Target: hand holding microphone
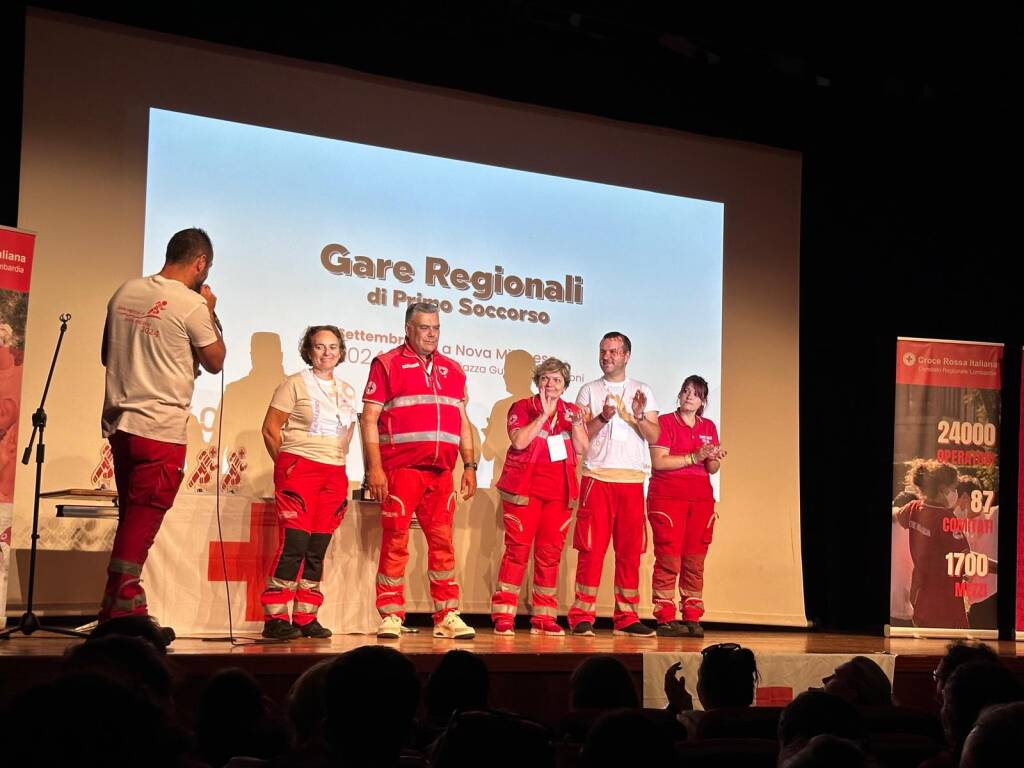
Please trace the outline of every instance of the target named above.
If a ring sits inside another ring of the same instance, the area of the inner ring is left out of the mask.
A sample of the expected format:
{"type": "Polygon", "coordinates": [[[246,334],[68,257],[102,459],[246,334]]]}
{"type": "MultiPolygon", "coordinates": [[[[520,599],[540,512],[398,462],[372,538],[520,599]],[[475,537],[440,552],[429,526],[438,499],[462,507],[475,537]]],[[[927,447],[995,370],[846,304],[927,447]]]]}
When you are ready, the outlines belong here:
{"type": "Polygon", "coordinates": [[[223,327],[218,317],[215,312],[215,307],[217,302],[217,298],[208,285],[204,283],[199,287],[199,294],[203,297],[207,304],[213,321],[216,325],[219,331],[223,334],[223,327]]]}
{"type": "Polygon", "coordinates": [[[204,283],[199,287],[198,291],[206,302],[210,310],[214,310],[217,302],[217,298],[210,288],[208,284],[204,283]]]}

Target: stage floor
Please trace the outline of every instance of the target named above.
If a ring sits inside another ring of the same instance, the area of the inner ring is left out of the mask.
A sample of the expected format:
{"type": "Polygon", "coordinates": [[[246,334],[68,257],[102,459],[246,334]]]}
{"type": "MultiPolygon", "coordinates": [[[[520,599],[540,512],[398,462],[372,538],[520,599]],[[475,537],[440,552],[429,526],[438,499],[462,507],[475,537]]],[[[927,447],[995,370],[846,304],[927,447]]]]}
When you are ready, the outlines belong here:
{"type": "MultiPolygon", "coordinates": [[[[373,635],[337,635],[327,640],[298,640],[285,643],[256,644],[256,634],[240,636],[238,645],[196,637],[178,637],[167,653],[182,699],[191,700],[211,673],[226,667],[240,667],[256,675],[269,696],[281,701],[292,682],[303,670],[320,660],[366,644],[386,644],[408,655],[425,678],[443,654],[456,647],[482,655],[491,673],[492,703],[551,723],[568,710],[568,679],[576,665],[592,654],[614,654],[627,666],[640,688],[644,654],[655,652],[697,652],[709,644],[735,641],[761,654],[859,654],[888,653],[897,655],[893,690],[900,703],[934,711],[934,684],[930,675],[949,641],[938,639],[921,639],[797,631],[709,629],[706,637],[681,639],[614,637],[609,629],[599,629],[594,638],[532,636],[527,629],[519,629],[514,637],[494,636],[489,629],[481,629],[473,641],[435,640],[427,626],[396,641],[380,641],[373,635]]],[[[0,641],[0,702],[36,681],[48,679],[59,673],[60,657],[77,639],[39,633],[29,637],[15,635],[8,641],[0,641]]],[[[1024,645],[1009,641],[988,642],[1017,674],[1024,675],[1024,645]]]]}
{"type": "MultiPolygon", "coordinates": [[[[900,656],[941,656],[950,640],[939,639],[890,638],[878,636],[793,631],[709,629],[705,638],[637,638],[614,636],[611,631],[598,629],[595,637],[555,637],[531,635],[528,629],[519,629],[514,637],[496,636],[488,629],[480,629],[474,641],[458,641],[433,638],[429,627],[424,627],[414,634],[408,634],[396,641],[379,640],[373,635],[336,635],[326,640],[295,640],[285,643],[259,644],[251,642],[260,638],[256,633],[238,635],[238,645],[212,640],[223,636],[179,637],[167,651],[173,657],[202,655],[215,656],[311,656],[337,654],[368,644],[385,644],[412,656],[443,654],[453,648],[462,648],[484,655],[597,654],[637,655],[652,652],[696,652],[708,645],[721,642],[737,642],[761,654],[834,653],[854,654],[891,653],[900,656]]],[[[0,659],[34,656],[61,656],[77,639],[40,632],[30,637],[14,634],[9,641],[0,641],[0,659]]],[[[1004,657],[1024,657],[1024,644],[1011,641],[984,641],[1004,657]]]]}

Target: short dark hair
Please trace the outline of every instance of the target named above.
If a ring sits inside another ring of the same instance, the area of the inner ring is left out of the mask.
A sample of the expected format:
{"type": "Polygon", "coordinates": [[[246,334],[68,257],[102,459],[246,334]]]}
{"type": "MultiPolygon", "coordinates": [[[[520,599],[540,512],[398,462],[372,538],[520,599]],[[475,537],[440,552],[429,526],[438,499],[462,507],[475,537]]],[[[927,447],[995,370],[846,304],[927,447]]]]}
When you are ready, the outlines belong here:
{"type": "Polygon", "coordinates": [[[628,336],[621,332],[617,331],[610,331],[603,336],[601,340],[602,341],[614,339],[621,339],[623,344],[623,348],[626,353],[631,353],[631,342],[628,336]]]}
{"type": "Polygon", "coordinates": [[[601,768],[631,764],[646,765],[687,765],[688,761],[679,761],[667,729],[660,726],[657,721],[638,709],[619,709],[603,713],[591,726],[581,750],[579,764],[588,768],[601,768]]]}
{"type": "Polygon", "coordinates": [[[414,314],[418,313],[427,314],[439,314],[439,305],[432,302],[416,302],[408,306],[405,315],[405,324],[410,323],[414,314]]]}
{"type": "Polygon", "coordinates": [[[393,648],[369,645],[353,649],[335,658],[327,675],[326,699],[326,739],[333,747],[351,755],[353,764],[370,763],[397,763],[401,746],[410,736],[420,697],[420,682],[414,665],[408,658],[393,648]]]}
{"type": "Polygon", "coordinates": [[[982,486],[980,480],[976,477],[971,475],[961,474],[958,479],[957,492],[959,497],[965,494],[970,494],[976,491],[982,491],[982,486]]]}
{"type": "Polygon", "coordinates": [[[167,246],[165,258],[165,263],[178,265],[190,263],[204,253],[211,261],[213,257],[213,246],[208,234],[200,228],[190,228],[179,231],[172,236],[167,246]]]}
{"type": "Polygon", "coordinates": [[[570,676],[570,686],[572,709],[606,709],[625,708],[638,709],[641,705],[631,674],[622,662],[616,657],[604,653],[587,658],[577,666],[570,676]]]}
{"type": "Polygon", "coordinates": [[[429,720],[435,725],[445,726],[455,711],[483,710],[487,708],[489,689],[489,675],[487,667],[481,657],[465,650],[456,649],[446,652],[429,677],[424,692],[424,706],[429,720]]]}
{"type": "Polygon", "coordinates": [[[976,768],[985,768],[1004,765],[1008,755],[1020,754],[1024,746],[1024,702],[1011,703],[991,706],[982,711],[967,739],[961,764],[968,764],[976,768]]]}
{"type": "Polygon", "coordinates": [[[748,707],[754,702],[755,690],[759,676],[753,651],[733,644],[717,644],[703,649],[698,675],[698,695],[705,709],[728,707],[748,707]]]}
{"type": "Polygon", "coordinates": [[[951,464],[932,459],[919,458],[910,462],[904,480],[918,489],[927,497],[931,497],[943,488],[954,488],[958,485],[959,477],[956,467],[951,464]]]}
{"type": "Polygon", "coordinates": [[[988,706],[1024,700],[1024,688],[1013,673],[1000,662],[972,661],[956,667],[944,685],[942,716],[948,743],[958,755],[979,714],[988,706]]]}
{"type": "Polygon", "coordinates": [[[567,387],[571,379],[571,368],[569,364],[554,357],[548,357],[539,364],[535,366],[533,373],[533,381],[539,388],[539,380],[542,375],[556,373],[561,375],[567,387]]]}
{"type": "Polygon", "coordinates": [[[129,687],[147,694],[159,705],[170,705],[173,691],[171,672],[166,663],[163,647],[158,647],[144,637],[113,634],[107,636],[91,637],[84,642],[70,647],[63,660],[64,674],[85,673],[101,674],[129,687]]]}
{"type": "Polygon", "coordinates": [[[857,693],[857,706],[884,706],[892,704],[892,685],[887,675],[875,661],[865,656],[857,656],[849,661],[847,684],[857,693]]]}
{"type": "Polygon", "coordinates": [[[293,749],[300,749],[323,734],[326,711],[326,697],[327,679],[333,658],[328,658],[317,663],[303,672],[295,681],[289,690],[285,703],[285,712],[291,734],[293,749]]]}
{"type": "Polygon", "coordinates": [[[856,741],[864,738],[866,731],[863,717],[853,704],[835,695],[818,690],[808,690],[795,697],[780,713],[778,725],[778,734],[780,745],[784,747],[798,740],[808,740],[820,734],[828,734],[856,741]]]}
{"type": "Polygon", "coordinates": [[[950,643],[946,649],[946,653],[939,662],[933,674],[937,682],[944,685],[957,667],[968,663],[981,661],[995,663],[999,663],[998,654],[989,646],[980,642],[968,643],[958,640],[950,643]]]}
{"type": "Polygon", "coordinates": [[[315,335],[322,331],[326,331],[330,332],[338,338],[340,350],[338,365],[344,359],[346,348],[343,333],[337,326],[331,325],[317,325],[307,327],[300,341],[299,348],[300,355],[303,361],[308,365],[312,365],[312,340],[315,335]]]}

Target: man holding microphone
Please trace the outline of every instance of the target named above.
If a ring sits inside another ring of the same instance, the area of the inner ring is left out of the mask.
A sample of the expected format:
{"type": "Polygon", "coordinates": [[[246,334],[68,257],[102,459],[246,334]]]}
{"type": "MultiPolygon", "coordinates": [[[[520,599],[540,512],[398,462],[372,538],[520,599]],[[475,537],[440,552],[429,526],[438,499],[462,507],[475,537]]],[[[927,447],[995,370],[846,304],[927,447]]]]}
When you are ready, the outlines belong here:
{"type": "MultiPolygon", "coordinates": [[[[126,281],[108,301],[101,357],[106,370],[104,403],[101,421],[102,433],[111,445],[118,496],[119,522],[107,570],[108,578],[98,618],[101,623],[115,618],[147,615],[146,595],[141,585],[142,568],[167,510],[172,506],[183,476],[186,447],[186,425],[199,366],[214,374],[222,371],[226,350],[215,312],[216,297],[205,283],[213,262],[213,246],[206,232],[195,227],[176,233],[167,244],[165,263],[159,274],[126,281]]],[[[173,641],[173,631],[164,627],[165,641],[173,641]]]]}

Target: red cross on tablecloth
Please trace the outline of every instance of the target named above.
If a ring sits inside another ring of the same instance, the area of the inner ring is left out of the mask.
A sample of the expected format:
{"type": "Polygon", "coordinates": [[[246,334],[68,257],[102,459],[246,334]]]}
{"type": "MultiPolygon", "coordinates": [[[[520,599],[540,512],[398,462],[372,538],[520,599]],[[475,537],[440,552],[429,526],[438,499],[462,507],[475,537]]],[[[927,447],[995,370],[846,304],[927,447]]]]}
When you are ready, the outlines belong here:
{"type": "Polygon", "coordinates": [[[279,545],[279,532],[274,503],[254,502],[250,506],[249,540],[244,542],[224,541],[222,558],[220,542],[210,541],[207,578],[211,582],[224,581],[225,563],[228,581],[244,581],[246,585],[246,600],[245,621],[262,621],[264,613],[259,599],[266,585],[266,579],[279,545]]]}

